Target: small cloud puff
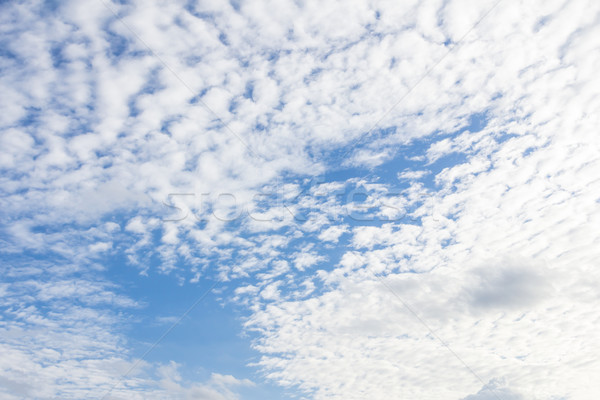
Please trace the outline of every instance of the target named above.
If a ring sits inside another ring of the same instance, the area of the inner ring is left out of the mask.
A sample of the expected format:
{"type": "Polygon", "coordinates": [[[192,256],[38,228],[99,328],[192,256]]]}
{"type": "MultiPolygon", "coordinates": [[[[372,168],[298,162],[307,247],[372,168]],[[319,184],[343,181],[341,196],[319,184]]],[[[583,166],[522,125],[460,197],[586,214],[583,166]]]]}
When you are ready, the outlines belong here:
{"type": "Polygon", "coordinates": [[[349,225],[335,225],[328,228],[322,231],[317,237],[321,240],[327,242],[337,243],[340,237],[345,233],[349,231],[349,225]]]}

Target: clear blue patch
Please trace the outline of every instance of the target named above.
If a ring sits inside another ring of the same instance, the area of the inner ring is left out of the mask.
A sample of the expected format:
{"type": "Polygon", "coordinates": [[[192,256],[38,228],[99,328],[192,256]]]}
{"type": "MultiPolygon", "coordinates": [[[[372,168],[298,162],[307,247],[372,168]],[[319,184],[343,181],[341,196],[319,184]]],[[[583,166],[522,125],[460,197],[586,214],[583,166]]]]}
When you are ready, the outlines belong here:
{"type": "MultiPolygon", "coordinates": [[[[140,356],[197,301],[196,305],[176,326],[146,357],[147,361],[162,363],[173,360],[183,365],[181,371],[184,378],[200,380],[209,378],[210,373],[230,374],[239,379],[245,378],[260,382],[257,387],[242,389],[249,399],[260,399],[267,393],[273,398],[286,398],[283,390],[264,382],[258,371],[247,364],[259,361],[260,355],[251,348],[249,339],[243,335],[241,327],[242,311],[222,299],[232,295],[232,289],[229,283],[219,283],[211,290],[214,281],[210,278],[218,271],[219,260],[210,261],[206,267],[206,271],[198,283],[180,285],[175,271],[168,277],[157,273],[156,269],[160,264],[160,259],[154,256],[146,260],[150,263],[148,276],[140,276],[137,268],[129,266],[124,254],[120,253],[110,257],[108,275],[111,281],[117,282],[130,297],[146,305],[141,309],[130,311],[132,317],[124,328],[128,333],[133,356],[140,356]],[[159,320],[168,316],[171,320],[159,320]]],[[[182,259],[178,264],[179,268],[185,268],[184,275],[188,275],[189,265],[182,259]]],[[[155,234],[155,244],[159,239],[159,234],[155,234]]]]}
{"type": "Polygon", "coordinates": [[[485,128],[487,125],[489,117],[488,116],[487,112],[480,112],[482,113],[478,113],[472,114],[469,118],[469,124],[467,129],[471,132],[478,132],[485,128]]]}
{"type": "Polygon", "coordinates": [[[212,87],[205,87],[195,96],[190,99],[189,102],[191,104],[197,104],[201,99],[211,88],[212,87]]]}
{"type": "Polygon", "coordinates": [[[243,96],[244,98],[252,100],[253,98],[254,87],[254,83],[252,82],[248,82],[245,87],[245,90],[243,96]]]}
{"type": "Polygon", "coordinates": [[[128,40],[122,36],[106,30],[107,40],[109,44],[109,48],[107,50],[107,56],[110,58],[117,59],[126,53],[128,46],[128,40]]]}
{"type": "Polygon", "coordinates": [[[272,51],[268,53],[267,60],[271,62],[276,62],[280,57],[280,51],[272,51]]]}
{"type": "Polygon", "coordinates": [[[160,82],[159,75],[160,69],[156,69],[151,72],[146,81],[145,85],[135,94],[131,96],[128,102],[129,114],[130,117],[135,117],[139,115],[141,111],[137,106],[137,101],[138,97],[147,94],[153,94],[165,88],[165,86],[160,82]]]}
{"type": "Polygon", "coordinates": [[[188,0],[186,4],[184,5],[184,9],[191,15],[195,17],[203,20],[212,21],[214,20],[214,16],[213,13],[207,12],[201,12],[197,11],[196,6],[197,8],[197,1],[192,0],[188,0]]]}
{"type": "Polygon", "coordinates": [[[61,1],[55,0],[45,0],[41,9],[42,14],[50,14],[54,13],[59,9],[61,5],[61,1]]]}
{"type": "Polygon", "coordinates": [[[229,42],[227,36],[225,33],[220,33],[218,37],[219,40],[223,45],[228,46],[231,44],[229,42]]]}
{"type": "Polygon", "coordinates": [[[241,8],[240,6],[241,2],[241,0],[230,0],[230,4],[235,11],[239,12],[241,8]]]}
{"type": "Polygon", "coordinates": [[[322,72],[322,68],[314,68],[309,74],[308,76],[304,77],[303,82],[307,85],[308,85],[317,78],[320,73],[322,72]]]}

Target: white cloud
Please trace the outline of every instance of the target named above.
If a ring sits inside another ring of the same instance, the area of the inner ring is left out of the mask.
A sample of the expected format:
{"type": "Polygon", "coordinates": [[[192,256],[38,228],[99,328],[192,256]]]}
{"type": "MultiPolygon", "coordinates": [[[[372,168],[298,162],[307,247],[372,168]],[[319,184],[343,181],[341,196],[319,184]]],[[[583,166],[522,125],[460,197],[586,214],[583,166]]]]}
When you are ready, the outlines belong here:
{"type": "Polygon", "coordinates": [[[315,252],[310,250],[312,246],[306,246],[299,252],[292,254],[293,264],[297,270],[303,271],[307,268],[311,267],[324,260],[325,260],[325,257],[319,255],[315,252]]]}
{"type": "Polygon", "coordinates": [[[468,396],[461,400],[491,400],[495,399],[500,398],[504,400],[520,400],[524,398],[517,393],[515,393],[509,389],[505,387],[506,384],[497,380],[493,380],[487,384],[482,387],[482,389],[475,394],[468,396]]]}
{"type": "MultiPolygon", "coordinates": [[[[262,333],[256,347],[266,354],[261,363],[271,377],[284,385],[295,385],[319,398],[485,398],[492,387],[511,398],[591,397],[596,388],[589,383],[598,371],[596,323],[599,171],[597,129],[598,6],[586,1],[501,3],[445,58],[449,50],[495,2],[452,2],[296,2],[109,3],[135,35],[99,2],[64,2],[51,9],[43,1],[2,4],[2,103],[0,151],[2,216],[9,222],[1,231],[4,254],[12,256],[28,251],[68,260],[5,268],[8,276],[18,276],[26,293],[13,296],[14,284],[1,290],[13,322],[5,321],[0,383],[9,397],[86,397],[90,387],[108,387],[132,361],[122,356],[117,314],[97,307],[110,301],[112,307],[130,307],[137,301],[116,294],[116,287],[66,279],[69,273],[103,269],[98,261],[104,252],[124,251],[132,264],[149,274],[148,258],[159,257],[157,272],[196,276],[211,257],[218,260],[218,270],[202,270],[203,275],[227,279],[256,277],[264,281],[236,293],[252,297],[250,326],[262,333]],[[415,222],[353,227],[350,247],[338,266],[333,259],[315,274],[326,284],[322,291],[303,278],[300,286],[285,258],[300,272],[327,260],[318,247],[302,247],[309,238],[338,243],[346,228],[332,225],[344,213],[333,192],[361,182],[336,183],[322,196],[308,196],[289,206],[292,212],[308,212],[300,227],[270,198],[259,208],[253,195],[268,185],[293,189],[279,177],[314,176],[345,164],[375,168],[426,136],[424,154],[405,156],[411,162],[427,161],[430,165],[392,173],[400,179],[417,180],[452,153],[466,159],[435,173],[436,189],[413,182],[385,212],[378,196],[393,190],[383,182],[365,190],[374,215],[413,217],[415,222]],[[255,216],[238,225],[212,218],[190,199],[188,219],[167,225],[162,220],[175,210],[164,205],[172,193],[204,194],[234,194],[240,208],[255,216]],[[387,275],[387,281],[487,383],[505,376],[508,387],[480,384],[368,272],[365,268],[387,275]],[[477,132],[467,132],[470,116],[486,114],[487,125],[477,132]],[[42,271],[49,273],[51,285],[25,280],[42,271]],[[33,300],[51,303],[55,314],[45,315],[33,300]],[[77,307],[66,300],[85,295],[90,303],[77,307]],[[260,308],[259,292],[271,304],[260,308]],[[136,36],[152,47],[154,56],[136,36]],[[125,220],[107,224],[113,216],[125,220]]],[[[220,385],[231,378],[217,377],[202,385],[181,381],[173,364],[162,369],[164,388],[140,397],[164,396],[167,389],[179,397],[232,398],[220,385]]],[[[150,379],[141,374],[127,381],[131,388],[144,387],[150,379]]],[[[133,394],[121,388],[114,395],[130,398],[133,394]]]]}
{"type": "Polygon", "coordinates": [[[398,174],[398,179],[405,180],[417,180],[431,173],[430,171],[424,170],[406,170],[398,174]]]}
{"type": "Polygon", "coordinates": [[[329,227],[321,232],[318,236],[319,239],[323,241],[337,243],[339,239],[342,235],[348,231],[348,225],[335,225],[329,227]]]}
{"type": "MultiPolygon", "coordinates": [[[[479,87],[503,92],[492,105],[487,126],[481,132],[468,132],[431,145],[432,163],[451,150],[465,154],[466,161],[448,167],[436,175],[437,188],[427,192],[430,201],[417,203],[412,215],[420,217],[417,223],[353,228],[352,249],[343,256],[341,264],[318,274],[330,289],[310,299],[294,301],[287,299],[255,312],[249,324],[262,334],[255,347],[266,355],[260,364],[281,384],[296,384],[313,398],[497,398],[518,399],[593,398],[599,388],[591,382],[599,370],[598,354],[589,352],[598,346],[595,310],[600,299],[593,289],[600,279],[595,267],[600,240],[597,229],[599,185],[597,119],[592,110],[598,105],[593,93],[598,81],[586,66],[598,56],[582,51],[576,59],[570,45],[580,41],[584,47],[592,43],[592,18],[583,14],[583,2],[566,6],[563,13],[577,18],[568,22],[556,15],[545,20],[555,28],[545,27],[534,33],[526,27],[539,23],[538,10],[500,5],[491,21],[505,17],[501,30],[486,22],[452,58],[458,71],[485,43],[486,55],[479,53],[481,65],[490,65],[466,79],[472,83],[482,78],[483,71],[498,74],[479,87]],[[536,48],[510,46],[511,41],[528,42],[529,35],[536,35],[536,48]],[[382,274],[388,287],[381,284],[370,272],[382,274]],[[461,360],[488,384],[484,385],[464,366],[461,360]],[[436,337],[442,338],[454,353],[448,351],[436,337]],[[426,327],[402,303],[414,310],[426,327]],[[515,136],[502,138],[502,132],[515,136]]],[[[446,28],[456,37],[461,23],[446,28]]],[[[452,18],[454,2],[445,16],[452,18]]]]}

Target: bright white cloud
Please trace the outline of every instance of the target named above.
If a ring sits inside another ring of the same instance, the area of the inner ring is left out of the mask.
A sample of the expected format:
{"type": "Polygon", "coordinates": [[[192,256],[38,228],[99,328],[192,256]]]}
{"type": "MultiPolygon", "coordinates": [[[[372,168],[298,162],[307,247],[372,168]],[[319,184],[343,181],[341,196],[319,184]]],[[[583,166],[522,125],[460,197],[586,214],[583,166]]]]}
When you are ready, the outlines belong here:
{"type": "MultiPolygon", "coordinates": [[[[494,104],[487,129],[434,142],[427,151],[430,163],[452,152],[466,154],[466,161],[447,167],[435,177],[440,189],[427,193],[431,198],[412,212],[422,223],[355,227],[352,243],[362,253],[347,252],[338,268],[320,275],[333,289],[312,299],[274,303],[256,313],[248,325],[262,333],[256,348],[268,355],[261,362],[275,380],[300,386],[315,398],[510,398],[594,398],[597,388],[591,383],[598,372],[598,354],[589,352],[597,346],[595,308],[599,299],[593,287],[599,282],[595,267],[600,240],[596,227],[599,217],[600,176],[595,114],[597,78],[587,67],[598,55],[575,49],[598,41],[590,36],[598,28],[582,13],[584,5],[571,3],[553,17],[533,19],[533,10],[522,9],[517,16],[515,5],[499,6],[498,14],[514,23],[513,40],[535,44],[536,49],[526,46],[514,47],[495,40],[508,34],[485,24],[477,31],[479,43],[487,43],[487,55],[481,54],[478,62],[496,64],[492,70],[502,78],[490,80],[503,94],[494,104]],[[401,302],[405,302],[487,384],[483,385],[401,302]],[[515,136],[504,140],[494,140],[502,131],[515,136]],[[371,272],[386,275],[384,287],[371,272]],[[519,72],[520,79],[505,80],[509,74],[519,72]],[[565,22],[563,13],[579,18],[565,22]]],[[[461,59],[480,46],[476,41],[450,57],[464,69],[461,59]]],[[[411,173],[400,178],[414,178],[411,173]]]]}
{"type": "Polygon", "coordinates": [[[322,231],[318,236],[319,239],[324,241],[329,242],[337,243],[339,239],[342,235],[348,231],[348,225],[334,225],[322,231]]]}

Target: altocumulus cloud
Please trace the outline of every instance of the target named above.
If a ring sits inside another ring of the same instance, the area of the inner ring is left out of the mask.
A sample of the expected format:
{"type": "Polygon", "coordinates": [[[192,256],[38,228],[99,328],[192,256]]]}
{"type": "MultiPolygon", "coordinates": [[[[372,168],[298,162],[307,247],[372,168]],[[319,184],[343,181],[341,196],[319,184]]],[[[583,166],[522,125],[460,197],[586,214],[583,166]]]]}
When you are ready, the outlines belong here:
{"type": "Polygon", "coordinates": [[[180,375],[181,365],[171,360],[136,362],[125,327],[145,305],[110,278],[111,263],[119,257],[142,275],[173,277],[184,286],[212,279],[228,283],[221,300],[245,311],[244,327],[261,358],[255,364],[265,378],[300,396],[317,399],[455,398],[460,399],[593,399],[600,389],[594,378],[600,373],[598,336],[600,213],[599,79],[600,5],[593,1],[469,2],[459,0],[412,2],[126,1],[90,0],[58,2],[4,2],[1,7],[0,128],[2,247],[0,394],[5,398],[95,398],[113,387],[112,398],[178,398],[233,399],[253,382],[217,372],[199,382],[180,375]]]}

